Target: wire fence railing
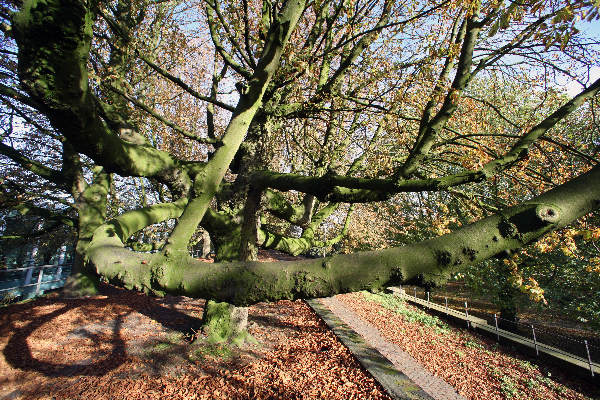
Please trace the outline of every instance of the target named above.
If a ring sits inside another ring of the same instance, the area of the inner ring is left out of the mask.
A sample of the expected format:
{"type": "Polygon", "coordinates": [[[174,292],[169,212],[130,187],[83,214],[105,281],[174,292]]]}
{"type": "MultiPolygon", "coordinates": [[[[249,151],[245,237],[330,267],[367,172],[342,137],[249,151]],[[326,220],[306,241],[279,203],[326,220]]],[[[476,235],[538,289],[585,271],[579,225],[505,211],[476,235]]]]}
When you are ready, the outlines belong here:
{"type": "Polygon", "coordinates": [[[71,264],[62,264],[60,265],[46,265],[7,269],[0,270],[0,298],[6,301],[31,298],[42,294],[46,291],[59,288],[63,286],[71,271],[71,264]]]}
{"type": "Polygon", "coordinates": [[[27,266],[16,268],[4,268],[0,269],[0,300],[7,302],[18,300],[25,300],[42,294],[46,291],[62,287],[71,272],[72,264],[64,261],[67,259],[66,247],[63,246],[55,264],[43,265],[35,265],[34,252],[32,255],[27,266]]]}
{"type": "Polygon", "coordinates": [[[533,349],[537,355],[541,352],[590,370],[591,376],[600,373],[600,344],[596,338],[577,339],[555,332],[549,329],[531,324],[500,318],[497,314],[489,315],[469,308],[469,301],[464,301],[463,307],[457,307],[457,303],[444,296],[433,296],[430,292],[424,291],[417,293],[416,288],[405,291],[400,288],[391,288],[394,293],[408,300],[436,311],[465,321],[465,326],[471,328],[479,328],[496,336],[498,341],[505,339],[522,344],[533,349]]]}

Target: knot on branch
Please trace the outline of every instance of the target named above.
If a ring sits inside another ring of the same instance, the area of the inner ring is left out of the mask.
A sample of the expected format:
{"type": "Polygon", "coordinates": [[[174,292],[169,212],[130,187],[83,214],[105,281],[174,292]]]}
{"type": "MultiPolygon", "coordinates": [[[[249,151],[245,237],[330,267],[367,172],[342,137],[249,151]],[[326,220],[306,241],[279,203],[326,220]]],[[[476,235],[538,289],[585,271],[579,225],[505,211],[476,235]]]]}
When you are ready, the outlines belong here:
{"type": "Polygon", "coordinates": [[[556,206],[544,204],[541,204],[536,207],[535,211],[536,215],[540,220],[551,224],[555,224],[559,221],[561,214],[561,210],[556,206]]]}
{"type": "Polygon", "coordinates": [[[530,233],[551,230],[551,225],[555,225],[559,222],[561,215],[561,211],[559,207],[551,204],[530,204],[519,207],[520,211],[515,212],[512,216],[503,216],[498,225],[498,229],[501,236],[506,239],[516,239],[527,242],[530,233]]]}
{"type": "Polygon", "coordinates": [[[518,236],[519,232],[519,230],[516,224],[511,221],[507,219],[503,218],[498,225],[498,229],[500,234],[503,238],[513,238],[518,236]]]}

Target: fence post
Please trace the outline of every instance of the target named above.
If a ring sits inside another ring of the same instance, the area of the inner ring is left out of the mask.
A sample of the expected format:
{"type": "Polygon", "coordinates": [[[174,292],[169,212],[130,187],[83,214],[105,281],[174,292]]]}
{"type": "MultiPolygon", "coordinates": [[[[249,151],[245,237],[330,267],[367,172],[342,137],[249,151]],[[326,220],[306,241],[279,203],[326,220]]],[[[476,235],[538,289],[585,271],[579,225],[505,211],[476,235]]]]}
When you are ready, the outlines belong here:
{"type": "Polygon", "coordinates": [[[445,298],[445,310],[447,316],[448,314],[448,300],[446,296],[445,298]]]}
{"type": "Polygon", "coordinates": [[[30,264],[30,268],[27,270],[25,279],[24,286],[26,286],[30,284],[32,276],[33,269],[30,264]]]}
{"type": "Polygon", "coordinates": [[[36,249],[35,248],[30,252],[30,256],[28,262],[28,266],[29,268],[26,273],[25,281],[24,286],[29,285],[31,282],[32,277],[33,269],[35,262],[36,249]]]}
{"type": "Polygon", "coordinates": [[[534,344],[536,352],[536,356],[539,356],[539,352],[536,338],[534,326],[532,325],[531,324],[533,338],[534,342],[534,344]]]}
{"type": "Polygon", "coordinates": [[[497,314],[494,314],[495,326],[495,328],[497,336],[497,340],[499,343],[499,336],[498,321],[497,314]]]}
{"type": "Polygon", "coordinates": [[[58,258],[58,262],[57,279],[61,279],[62,272],[64,261],[66,257],[66,246],[62,246],[60,250],[60,253],[58,258]]]}
{"type": "Polygon", "coordinates": [[[467,301],[465,301],[465,311],[467,324],[467,328],[471,327],[470,326],[469,316],[468,311],[467,301]]]}
{"type": "Polygon", "coordinates": [[[588,344],[587,340],[584,340],[587,355],[588,359],[589,369],[590,367],[591,376],[594,377],[594,372],[590,355],[588,344]]]}
{"type": "Polygon", "coordinates": [[[414,297],[417,298],[417,290],[415,286],[414,291],[414,297]]]}
{"type": "Polygon", "coordinates": [[[43,268],[40,268],[37,282],[36,291],[36,295],[38,295],[40,291],[40,286],[42,282],[43,274],[43,268]]]}
{"type": "Polygon", "coordinates": [[[430,294],[431,293],[427,292],[427,303],[431,302],[430,301],[430,294]]]}

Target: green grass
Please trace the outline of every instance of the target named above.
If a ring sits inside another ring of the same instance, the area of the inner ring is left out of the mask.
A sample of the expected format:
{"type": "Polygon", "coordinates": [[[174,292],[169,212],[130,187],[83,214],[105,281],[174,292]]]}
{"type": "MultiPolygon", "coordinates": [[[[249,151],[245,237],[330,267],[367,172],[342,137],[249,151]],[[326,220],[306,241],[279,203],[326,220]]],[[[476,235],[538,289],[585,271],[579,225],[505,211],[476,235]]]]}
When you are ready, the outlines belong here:
{"type": "Polygon", "coordinates": [[[186,340],[186,336],[184,333],[178,332],[173,332],[168,335],[168,341],[173,344],[181,344],[185,342],[186,340]]]}
{"type": "Polygon", "coordinates": [[[186,338],[184,334],[179,332],[173,332],[169,334],[168,333],[167,337],[155,343],[150,345],[146,348],[145,352],[148,354],[154,354],[168,351],[185,343],[186,338]]]}
{"type": "Polygon", "coordinates": [[[515,383],[509,376],[505,375],[501,378],[501,384],[500,388],[502,393],[505,397],[507,399],[511,399],[516,396],[518,395],[519,391],[515,383]]]}
{"type": "Polygon", "coordinates": [[[152,350],[157,351],[157,352],[164,351],[174,346],[174,344],[169,342],[160,342],[153,345],[152,350]]]}
{"type": "Polygon", "coordinates": [[[436,333],[447,334],[450,330],[448,325],[441,321],[438,317],[432,316],[420,310],[406,307],[405,301],[399,297],[393,294],[378,293],[374,294],[366,291],[361,291],[362,294],[366,300],[377,303],[383,306],[383,307],[403,316],[407,321],[413,323],[415,322],[420,323],[426,326],[435,327],[436,333]]]}
{"type": "Polygon", "coordinates": [[[465,347],[473,349],[484,349],[484,346],[479,343],[478,343],[474,341],[468,340],[464,343],[465,347]]]}
{"type": "Polygon", "coordinates": [[[528,361],[524,360],[517,360],[517,361],[521,367],[527,371],[531,371],[539,369],[538,368],[538,366],[528,361]]]}
{"type": "Polygon", "coordinates": [[[230,345],[221,343],[210,343],[206,342],[197,349],[192,352],[191,358],[195,360],[203,360],[208,357],[225,360],[226,361],[232,358],[233,352],[230,345]]]}
{"type": "Polygon", "coordinates": [[[532,378],[530,378],[529,380],[528,378],[527,384],[526,382],[528,388],[532,389],[536,389],[541,386],[539,381],[532,378]]]}
{"type": "Polygon", "coordinates": [[[18,300],[19,296],[17,292],[10,292],[0,299],[0,308],[8,307],[14,305],[18,305],[27,303],[46,297],[48,293],[41,294],[37,296],[28,298],[23,300],[18,300]]]}
{"type": "Polygon", "coordinates": [[[0,306],[6,306],[10,304],[16,303],[17,298],[18,300],[19,294],[15,291],[10,291],[6,293],[5,293],[3,297],[0,300],[0,306]]]}

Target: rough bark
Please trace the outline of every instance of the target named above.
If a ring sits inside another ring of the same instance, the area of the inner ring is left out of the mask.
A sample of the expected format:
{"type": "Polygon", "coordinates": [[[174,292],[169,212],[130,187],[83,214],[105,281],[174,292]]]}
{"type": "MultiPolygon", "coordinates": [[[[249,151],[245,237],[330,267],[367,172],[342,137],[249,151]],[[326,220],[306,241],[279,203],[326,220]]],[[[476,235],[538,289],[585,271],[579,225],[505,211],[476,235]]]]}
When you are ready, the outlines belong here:
{"type": "Polygon", "coordinates": [[[217,302],[210,300],[205,305],[202,323],[203,330],[206,335],[209,342],[214,343],[230,342],[234,344],[239,345],[248,340],[252,340],[246,329],[248,320],[248,307],[236,307],[225,302],[217,302]]]}
{"type": "Polygon", "coordinates": [[[120,138],[119,133],[111,130],[110,106],[101,103],[89,88],[87,65],[92,38],[92,28],[95,17],[92,7],[77,0],[54,0],[42,1],[28,0],[23,2],[22,10],[14,16],[12,27],[18,47],[18,73],[21,86],[51,122],[54,127],[65,136],[78,152],[85,154],[104,167],[107,172],[117,172],[122,175],[155,177],[184,191],[189,179],[172,172],[182,168],[182,163],[167,152],[160,151],[147,144],[136,143],[120,138]]]}
{"type": "Polygon", "coordinates": [[[260,205],[261,191],[249,188],[243,215],[244,216],[240,232],[240,260],[247,261],[254,261],[258,260],[258,233],[260,221],[258,215],[260,205]]]}
{"type": "MultiPolygon", "coordinates": [[[[220,44],[214,20],[209,23],[214,44],[226,63],[244,77],[247,84],[240,85],[240,98],[219,147],[206,165],[181,161],[166,152],[154,149],[137,131],[125,138],[126,116],[121,113],[123,106],[101,101],[89,87],[87,67],[96,8],[79,0],[24,0],[21,12],[14,15],[12,31],[18,47],[18,74],[21,87],[28,97],[20,100],[38,109],[78,152],[86,154],[107,171],[129,176],[146,176],[168,184],[177,202],[161,204],[126,213],[106,223],[105,185],[98,182],[88,186],[79,178],[76,199],[80,213],[78,253],[90,260],[97,272],[124,286],[160,294],[167,292],[188,294],[245,305],[262,300],[328,295],[339,292],[380,287],[390,282],[419,279],[425,282],[439,281],[456,268],[520,247],[598,207],[598,169],[556,190],[443,237],[400,248],[289,263],[232,262],[209,265],[196,263],[187,254],[189,240],[201,222],[212,217],[209,206],[260,108],[268,88],[280,66],[289,67],[279,60],[305,5],[305,1],[293,0],[284,2],[265,31],[262,55],[251,71],[239,66],[220,44]],[[161,255],[134,254],[125,248],[130,236],[144,227],[171,218],[178,218],[178,222],[161,255]]],[[[438,191],[471,182],[479,182],[523,159],[531,144],[577,107],[600,91],[600,79],[522,136],[508,152],[479,169],[432,179],[397,180],[397,175],[387,179],[367,179],[328,173],[310,177],[302,175],[262,172],[248,174],[246,184],[258,191],[268,188],[300,191],[323,200],[340,202],[379,201],[399,192],[438,191]]],[[[258,231],[255,223],[258,200],[250,198],[242,228],[236,215],[228,216],[219,229],[231,227],[225,234],[215,238],[219,259],[231,258],[240,254],[247,260],[253,259],[255,236],[268,248],[285,248],[295,253],[312,245],[319,218],[311,218],[313,200],[309,196],[303,213],[293,206],[278,213],[291,221],[301,221],[306,228],[302,238],[292,239],[258,231]]],[[[341,61],[337,69],[329,79],[330,62],[325,60],[317,90],[309,105],[324,104],[360,54],[378,35],[373,32],[361,38],[341,61]]],[[[449,119],[457,106],[450,94],[437,116],[428,121],[427,133],[415,145],[402,176],[411,174],[428,153],[438,132],[449,119]]],[[[471,58],[479,27],[470,23],[468,29],[452,90],[463,90],[471,74],[471,58]]],[[[60,175],[4,147],[0,151],[40,176],[60,180],[60,175]]],[[[393,2],[385,1],[378,27],[387,23],[393,2]]],[[[219,5],[208,2],[209,21],[219,5]]],[[[118,50],[110,62],[122,67],[118,50]]],[[[166,72],[148,62],[154,70],[166,76],[166,72]]]]}
{"type": "Polygon", "coordinates": [[[72,165],[67,169],[71,171],[72,185],[72,190],[79,216],[77,229],[78,234],[71,274],[65,283],[63,294],[68,297],[79,297],[85,295],[91,295],[97,292],[99,281],[94,271],[90,270],[87,265],[85,253],[96,229],[103,224],[106,219],[107,205],[107,198],[110,182],[108,174],[100,167],[95,167],[93,180],[91,184],[86,184],[77,157],[72,157],[72,165]]]}

